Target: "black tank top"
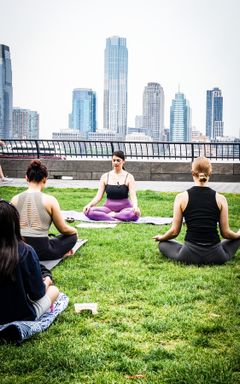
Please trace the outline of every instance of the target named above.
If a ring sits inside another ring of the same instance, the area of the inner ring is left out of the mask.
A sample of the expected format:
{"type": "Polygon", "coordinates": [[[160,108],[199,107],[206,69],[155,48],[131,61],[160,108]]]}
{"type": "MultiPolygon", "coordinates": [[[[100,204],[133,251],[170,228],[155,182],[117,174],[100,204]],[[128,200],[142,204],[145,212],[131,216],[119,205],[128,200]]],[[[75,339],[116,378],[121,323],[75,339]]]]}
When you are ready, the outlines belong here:
{"type": "Polygon", "coordinates": [[[124,184],[120,184],[116,185],[108,184],[109,175],[108,173],[107,180],[107,184],[105,187],[105,189],[107,196],[108,199],[115,200],[128,198],[129,189],[127,185],[125,184],[128,176],[128,172],[125,178],[124,184]]]}
{"type": "Polygon", "coordinates": [[[189,200],[186,208],[183,214],[187,226],[187,230],[185,240],[198,244],[210,245],[220,242],[219,233],[218,235],[217,225],[219,221],[220,213],[216,200],[216,191],[215,191],[208,187],[202,187],[194,186],[186,192],[188,192],[189,200]]]}

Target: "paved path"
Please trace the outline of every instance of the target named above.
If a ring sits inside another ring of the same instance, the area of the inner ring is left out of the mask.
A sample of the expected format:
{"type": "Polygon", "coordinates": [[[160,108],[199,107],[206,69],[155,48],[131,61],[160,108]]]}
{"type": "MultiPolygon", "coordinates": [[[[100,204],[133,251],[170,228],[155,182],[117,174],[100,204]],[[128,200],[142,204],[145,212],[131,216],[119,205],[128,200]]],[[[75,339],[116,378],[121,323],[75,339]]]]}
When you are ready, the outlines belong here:
{"type": "MultiPolygon", "coordinates": [[[[180,192],[189,188],[194,184],[191,182],[177,182],[155,181],[137,181],[136,184],[137,190],[151,190],[163,192],[180,192]]],[[[94,189],[98,187],[99,181],[97,180],[70,180],[52,179],[48,179],[47,183],[47,187],[66,188],[87,188],[94,189]]],[[[213,188],[218,192],[233,193],[240,194],[240,183],[209,182],[209,187],[213,188]]],[[[0,182],[0,186],[13,186],[17,187],[21,186],[26,187],[27,185],[25,179],[16,178],[9,182],[0,182]]]]}

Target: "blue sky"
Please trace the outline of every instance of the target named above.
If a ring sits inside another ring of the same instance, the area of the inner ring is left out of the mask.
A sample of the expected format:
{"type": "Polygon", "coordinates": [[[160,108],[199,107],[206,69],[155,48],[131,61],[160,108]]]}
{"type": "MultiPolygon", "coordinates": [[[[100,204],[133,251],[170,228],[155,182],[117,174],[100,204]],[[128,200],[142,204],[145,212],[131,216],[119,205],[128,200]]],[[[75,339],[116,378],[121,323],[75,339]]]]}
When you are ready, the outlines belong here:
{"type": "Polygon", "coordinates": [[[36,110],[40,113],[40,134],[42,138],[50,138],[52,132],[68,127],[68,114],[71,110],[72,89],[77,88],[91,88],[96,91],[98,108],[97,114],[98,128],[102,127],[104,67],[104,51],[106,38],[115,35],[126,37],[129,56],[129,66],[128,89],[129,94],[128,115],[128,126],[134,126],[135,115],[142,114],[142,96],[145,85],[149,82],[159,82],[164,89],[165,97],[165,127],[169,126],[170,103],[179,87],[189,101],[192,112],[192,124],[200,131],[205,132],[205,118],[206,90],[217,86],[222,90],[224,99],[224,113],[225,135],[234,135],[239,137],[240,127],[239,111],[240,67],[240,2],[236,0],[125,0],[118,1],[108,0],[23,0],[0,0],[0,43],[10,45],[13,74],[14,106],[36,110]]]}

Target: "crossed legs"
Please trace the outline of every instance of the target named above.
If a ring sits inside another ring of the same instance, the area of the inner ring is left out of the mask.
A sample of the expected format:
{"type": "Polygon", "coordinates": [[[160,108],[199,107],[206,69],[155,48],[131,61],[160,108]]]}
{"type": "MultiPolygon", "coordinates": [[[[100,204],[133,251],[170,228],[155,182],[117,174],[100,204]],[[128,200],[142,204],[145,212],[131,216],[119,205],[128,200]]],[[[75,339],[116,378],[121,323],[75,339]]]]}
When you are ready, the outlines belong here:
{"type": "Polygon", "coordinates": [[[199,265],[204,264],[222,264],[229,260],[233,257],[240,246],[240,238],[235,240],[224,240],[217,244],[212,246],[207,247],[194,244],[187,242],[182,244],[174,240],[160,242],[159,247],[160,252],[167,257],[173,260],[179,261],[183,262],[187,264],[195,264],[199,265]]]}
{"type": "Polygon", "coordinates": [[[118,220],[123,221],[136,221],[138,218],[131,207],[125,208],[122,209],[118,212],[111,211],[108,207],[104,206],[100,207],[96,207],[90,208],[90,209],[87,214],[87,217],[92,220],[99,221],[114,221],[118,220]]]}

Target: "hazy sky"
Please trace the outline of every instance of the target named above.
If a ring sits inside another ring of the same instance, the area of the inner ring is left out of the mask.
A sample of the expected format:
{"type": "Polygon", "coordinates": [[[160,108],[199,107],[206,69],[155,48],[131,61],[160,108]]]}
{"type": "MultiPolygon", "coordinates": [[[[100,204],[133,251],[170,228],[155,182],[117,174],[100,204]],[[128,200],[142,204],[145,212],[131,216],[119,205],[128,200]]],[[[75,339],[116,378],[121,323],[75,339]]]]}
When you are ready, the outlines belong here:
{"type": "Polygon", "coordinates": [[[49,139],[52,132],[68,127],[68,113],[71,112],[72,92],[73,88],[92,88],[97,94],[97,112],[98,128],[102,128],[104,68],[104,50],[107,37],[117,35],[126,38],[129,57],[128,90],[128,126],[135,126],[135,115],[142,114],[142,96],[145,85],[149,82],[159,82],[164,89],[165,97],[165,126],[169,127],[170,104],[180,84],[180,89],[189,101],[192,112],[192,125],[205,134],[206,90],[217,86],[223,91],[224,103],[223,117],[225,126],[224,135],[234,135],[239,137],[240,127],[239,111],[240,69],[240,0],[232,0],[87,0],[0,0],[0,43],[10,46],[13,72],[13,101],[15,106],[39,111],[40,117],[40,137],[49,139]]]}

